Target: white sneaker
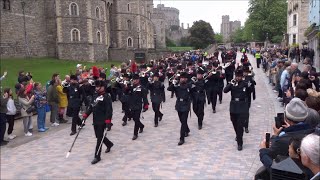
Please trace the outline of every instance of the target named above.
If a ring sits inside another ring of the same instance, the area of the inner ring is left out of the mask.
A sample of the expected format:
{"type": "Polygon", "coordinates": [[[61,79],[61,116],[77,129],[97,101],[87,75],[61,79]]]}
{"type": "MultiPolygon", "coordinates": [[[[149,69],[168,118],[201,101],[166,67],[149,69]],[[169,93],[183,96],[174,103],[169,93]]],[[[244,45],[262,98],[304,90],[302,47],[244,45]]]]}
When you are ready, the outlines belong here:
{"type": "Polygon", "coordinates": [[[15,138],[16,136],[17,138],[17,136],[13,134],[9,134],[11,135],[8,135],[8,138],[11,140],[15,138]]]}
{"type": "Polygon", "coordinates": [[[50,125],[53,127],[59,126],[59,123],[55,123],[57,122],[53,123],[50,125]]]}
{"type": "Polygon", "coordinates": [[[28,132],[29,133],[25,133],[25,136],[32,136],[32,133],[28,132]]]}

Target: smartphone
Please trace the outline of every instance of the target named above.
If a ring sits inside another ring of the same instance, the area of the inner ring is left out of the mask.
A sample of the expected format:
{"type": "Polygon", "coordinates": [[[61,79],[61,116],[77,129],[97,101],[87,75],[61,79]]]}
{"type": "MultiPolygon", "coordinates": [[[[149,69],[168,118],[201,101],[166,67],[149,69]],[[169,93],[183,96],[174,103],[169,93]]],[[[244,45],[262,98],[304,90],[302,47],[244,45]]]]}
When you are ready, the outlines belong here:
{"type": "Polygon", "coordinates": [[[277,127],[279,129],[281,127],[283,127],[281,126],[285,124],[284,119],[284,113],[277,113],[277,115],[275,118],[274,116],[275,122],[276,129],[277,127]]]}
{"type": "Polygon", "coordinates": [[[265,136],[266,142],[266,148],[269,148],[270,140],[270,133],[266,133],[266,138],[265,136]]]}

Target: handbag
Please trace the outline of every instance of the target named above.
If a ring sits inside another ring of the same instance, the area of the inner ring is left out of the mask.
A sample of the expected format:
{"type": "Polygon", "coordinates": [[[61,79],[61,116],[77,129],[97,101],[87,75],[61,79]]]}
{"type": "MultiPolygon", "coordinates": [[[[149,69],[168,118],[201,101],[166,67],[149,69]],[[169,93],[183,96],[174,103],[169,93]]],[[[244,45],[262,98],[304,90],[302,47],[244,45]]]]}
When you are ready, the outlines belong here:
{"type": "Polygon", "coordinates": [[[36,110],[35,106],[33,106],[29,107],[27,110],[26,108],[26,113],[29,114],[35,111],[36,111],[36,110]]]}

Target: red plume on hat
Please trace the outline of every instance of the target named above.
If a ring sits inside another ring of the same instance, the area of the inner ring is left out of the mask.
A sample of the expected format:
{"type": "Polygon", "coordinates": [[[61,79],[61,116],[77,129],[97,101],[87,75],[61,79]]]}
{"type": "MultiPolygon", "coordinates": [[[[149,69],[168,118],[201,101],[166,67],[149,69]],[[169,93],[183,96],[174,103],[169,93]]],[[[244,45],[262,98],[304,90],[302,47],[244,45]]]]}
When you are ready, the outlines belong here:
{"type": "Polygon", "coordinates": [[[93,66],[92,69],[93,77],[94,79],[98,79],[100,75],[98,68],[95,66],[93,66]]]}

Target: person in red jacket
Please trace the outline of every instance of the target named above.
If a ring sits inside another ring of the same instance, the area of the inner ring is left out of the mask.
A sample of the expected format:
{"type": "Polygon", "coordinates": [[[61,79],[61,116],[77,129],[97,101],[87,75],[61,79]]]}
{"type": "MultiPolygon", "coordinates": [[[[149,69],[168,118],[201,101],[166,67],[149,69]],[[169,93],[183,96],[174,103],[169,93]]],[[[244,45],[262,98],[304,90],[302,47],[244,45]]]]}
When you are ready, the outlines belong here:
{"type": "Polygon", "coordinates": [[[93,123],[95,134],[97,140],[94,158],[91,163],[91,164],[95,164],[99,162],[101,159],[101,152],[102,146],[100,147],[101,142],[103,141],[103,142],[107,147],[106,151],[104,152],[106,153],[110,152],[111,148],[113,144],[108,138],[104,136],[105,129],[111,127],[111,122],[113,111],[111,97],[106,93],[105,88],[105,81],[102,81],[98,80],[95,82],[96,94],[93,99],[92,103],[86,112],[82,115],[85,120],[92,112],[93,114],[93,123]]]}
{"type": "Polygon", "coordinates": [[[133,61],[132,59],[131,64],[131,73],[134,74],[137,72],[137,65],[134,59],[133,61]]]}

